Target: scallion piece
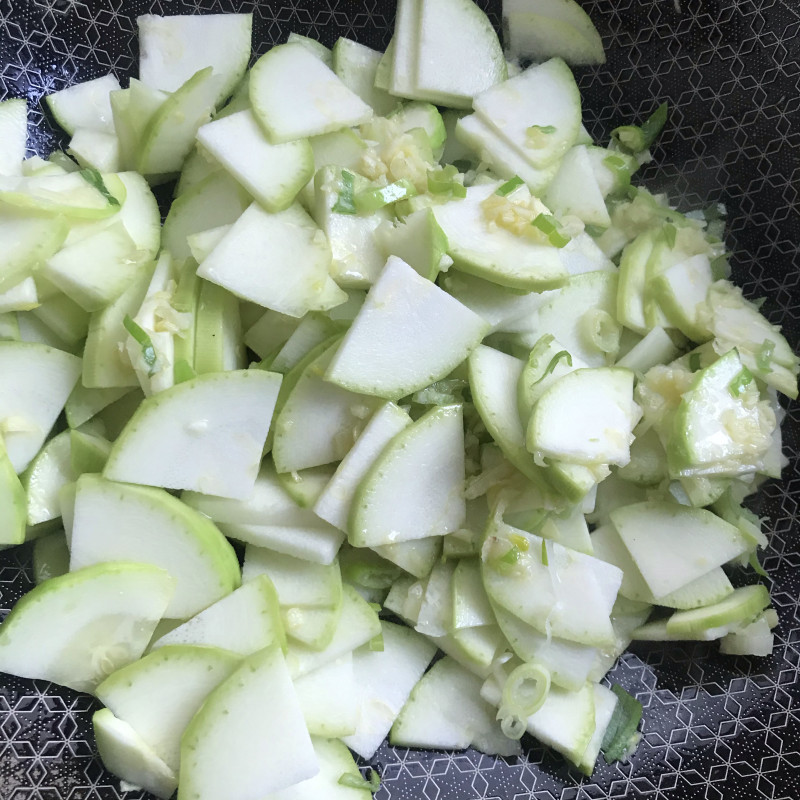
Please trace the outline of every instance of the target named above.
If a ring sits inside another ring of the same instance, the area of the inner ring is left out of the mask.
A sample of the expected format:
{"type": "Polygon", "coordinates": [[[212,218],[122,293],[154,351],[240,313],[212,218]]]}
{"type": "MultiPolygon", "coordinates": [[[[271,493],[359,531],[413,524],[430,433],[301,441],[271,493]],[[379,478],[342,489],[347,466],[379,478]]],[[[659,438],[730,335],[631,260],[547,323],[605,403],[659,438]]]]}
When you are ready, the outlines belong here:
{"type": "Polygon", "coordinates": [[[354,190],[355,176],[347,170],[343,170],[341,177],[341,188],[337,200],[332,209],[335,213],[355,215],[357,211],[354,201],[354,190]]]}
{"type": "Polygon", "coordinates": [[[675,247],[677,235],[677,228],[672,223],[668,223],[663,226],[662,231],[667,246],[671,249],[675,247]]]}
{"type": "Polygon", "coordinates": [[[607,167],[614,175],[622,186],[627,186],[631,184],[632,172],[629,164],[623,157],[617,154],[612,154],[603,159],[603,165],[607,167]]]}
{"type": "Polygon", "coordinates": [[[769,339],[765,339],[755,357],[757,368],[762,372],[767,373],[772,372],[772,367],[771,365],[775,348],[775,342],[769,339]]]}
{"type": "Polygon", "coordinates": [[[749,369],[743,367],[736,377],[729,383],[729,391],[732,397],[738,398],[744,390],[753,380],[753,376],[749,369]]]}
{"type": "Polygon", "coordinates": [[[523,179],[518,176],[515,176],[503,184],[496,190],[495,194],[499,196],[506,196],[524,183],[523,179]]]}
{"type": "Polygon", "coordinates": [[[557,131],[556,127],[552,125],[547,125],[543,126],[534,124],[528,127],[526,131],[526,145],[533,149],[544,148],[547,144],[547,138],[557,131]]]}
{"type": "Polygon", "coordinates": [[[631,744],[637,740],[637,729],[642,717],[642,704],[633,697],[619,685],[615,684],[610,687],[617,696],[618,701],[604,736],[601,748],[608,763],[624,758],[631,748],[631,744]]]}
{"type": "Polygon", "coordinates": [[[126,330],[142,348],[142,357],[149,370],[149,377],[155,373],[155,366],[157,359],[155,348],[150,337],[145,330],[134,321],[127,313],[122,323],[126,330]]]}
{"type": "Polygon", "coordinates": [[[197,374],[193,368],[186,359],[179,359],[174,366],[174,383],[177,384],[196,378],[197,374]]]}
{"type": "Polygon", "coordinates": [[[436,195],[449,196],[460,198],[466,197],[466,188],[462,181],[458,180],[460,173],[458,169],[453,165],[447,165],[438,169],[428,171],[427,176],[428,189],[429,193],[436,195]]]}
{"type": "Polygon", "coordinates": [[[109,205],[116,206],[120,206],[119,200],[110,192],[105,183],[100,172],[93,168],[86,168],[79,171],[80,176],[101,193],[102,196],[108,201],[109,205]]]}
{"type": "Polygon", "coordinates": [[[412,197],[417,194],[415,187],[407,180],[401,179],[386,186],[361,191],[352,196],[354,208],[356,212],[368,214],[401,200],[412,197]]]}
{"type": "Polygon", "coordinates": [[[538,664],[531,662],[520,665],[513,670],[506,681],[502,694],[502,707],[513,716],[525,719],[540,709],[547,697],[550,689],[551,681],[550,671],[538,664]]]}
{"type": "Polygon", "coordinates": [[[545,213],[540,213],[532,220],[531,224],[546,235],[550,244],[555,247],[561,248],[570,242],[570,238],[564,235],[560,230],[557,222],[553,216],[545,213]]]}
{"type": "Polygon", "coordinates": [[[347,787],[375,793],[380,787],[380,776],[376,769],[370,768],[370,773],[369,780],[364,779],[360,774],[356,775],[352,773],[343,773],[338,780],[338,784],[347,787]]]}
{"type": "Polygon", "coordinates": [[[662,103],[641,126],[629,125],[618,127],[612,131],[612,136],[623,149],[631,153],[637,153],[645,151],[651,146],[662,130],[667,121],[668,111],[668,103],[662,103]]]}
{"type": "Polygon", "coordinates": [[[696,352],[691,352],[689,356],[688,362],[690,371],[694,373],[701,369],[701,358],[700,353],[696,352]]]}

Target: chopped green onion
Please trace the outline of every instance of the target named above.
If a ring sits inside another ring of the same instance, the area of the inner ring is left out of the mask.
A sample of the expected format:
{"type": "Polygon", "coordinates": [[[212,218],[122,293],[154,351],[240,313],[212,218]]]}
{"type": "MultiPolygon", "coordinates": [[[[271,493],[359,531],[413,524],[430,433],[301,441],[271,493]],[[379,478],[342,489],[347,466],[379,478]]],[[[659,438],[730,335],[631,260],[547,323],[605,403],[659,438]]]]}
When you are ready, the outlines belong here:
{"type": "Polygon", "coordinates": [[[631,743],[636,740],[638,727],[642,716],[642,704],[633,697],[619,685],[615,684],[610,687],[617,696],[618,701],[606,730],[601,747],[603,751],[605,760],[609,763],[624,758],[629,751],[631,743]]]}
{"type": "Polygon", "coordinates": [[[667,246],[671,249],[675,247],[677,235],[677,228],[672,223],[668,223],[663,226],[662,231],[667,246]]]}
{"type": "Polygon", "coordinates": [[[668,109],[667,103],[662,103],[641,126],[629,125],[618,127],[612,131],[612,135],[623,149],[631,153],[637,153],[645,151],[651,146],[662,130],[667,121],[668,109]]]}
{"type": "Polygon", "coordinates": [[[186,359],[179,359],[174,366],[174,383],[177,384],[193,379],[197,376],[196,372],[186,359]]]}
{"type": "Polygon", "coordinates": [[[446,195],[461,198],[466,197],[466,189],[462,181],[458,180],[460,174],[458,169],[453,165],[447,165],[441,168],[433,170],[429,170],[427,174],[428,186],[428,190],[431,194],[438,195],[446,195]]]}
{"type": "Polygon", "coordinates": [[[604,234],[607,228],[599,225],[587,224],[584,229],[589,236],[593,238],[598,238],[604,234]]]}
{"type": "Polygon", "coordinates": [[[417,194],[415,186],[405,179],[401,179],[386,186],[360,191],[353,196],[353,204],[356,210],[361,213],[371,213],[398,201],[412,197],[417,194]]]}
{"type": "Polygon", "coordinates": [[[543,566],[548,567],[549,565],[549,556],[548,556],[546,540],[542,538],[541,551],[541,562],[543,566]]]}
{"type": "Polygon", "coordinates": [[[93,168],[86,168],[79,171],[80,176],[98,191],[99,191],[111,206],[120,206],[119,200],[110,192],[105,183],[100,172],[93,168]]]}
{"type": "Polygon", "coordinates": [[[700,353],[696,352],[691,352],[689,356],[688,362],[690,371],[694,373],[701,369],[701,357],[700,353]]]}
{"type": "Polygon", "coordinates": [[[557,131],[556,127],[552,125],[547,125],[543,126],[534,124],[528,127],[526,131],[526,146],[530,148],[537,149],[547,146],[547,138],[557,131]]]}
{"type": "Polygon", "coordinates": [[[592,309],[584,314],[581,320],[581,326],[586,336],[599,351],[608,354],[616,353],[619,349],[621,334],[621,326],[609,313],[602,309],[592,309]]]}
{"type": "Polygon", "coordinates": [[[526,721],[501,706],[496,717],[500,722],[501,731],[508,739],[517,740],[521,739],[526,730],[526,721]]]}
{"type": "Polygon", "coordinates": [[[380,774],[373,768],[369,768],[370,772],[369,780],[364,779],[360,774],[356,775],[352,773],[343,773],[338,780],[338,784],[347,787],[367,791],[373,793],[377,792],[380,787],[380,774]]]}
{"type": "Polygon", "coordinates": [[[535,383],[540,383],[544,378],[553,373],[559,362],[563,360],[571,367],[573,363],[571,355],[568,351],[562,350],[555,354],[551,359],[548,365],[541,376],[537,380],[535,383]]]}
{"type": "Polygon", "coordinates": [[[717,256],[711,260],[710,264],[713,281],[716,281],[729,278],[731,274],[731,269],[728,259],[728,255],[723,253],[723,254],[717,256]]]}
{"type": "Polygon", "coordinates": [[[753,380],[753,374],[745,367],[743,367],[736,377],[729,383],[729,392],[733,398],[738,398],[742,392],[753,380]]]}
{"type": "Polygon", "coordinates": [[[149,377],[155,373],[155,366],[157,359],[155,348],[150,337],[145,330],[138,325],[127,313],[122,323],[126,330],[141,347],[143,360],[149,369],[149,377]]]}
{"type": "Polygon", "coordinates": [[[539,710],[547,698],[550,689],[551,681],[550,671],[538,664],[529,662],[516,667],[509,676],[504,686],[502,694],[502,707],[514,716],[525,719],[539,710]]]}
{"type": "Polygon", "coordinates": [[[521,552],[527,552],[529,549],[529,543],[527,539],[523,536],[519,534],[512,534],[508,536],[509,540],[516,549],[521,552]]]}
{"type": "Polygon", "coordinates": [[[339,193],[338,198],[332,209],[336,213],[354,215],[357,213],[354,201],[354,190],[355,176],[347,170],[343,170],[341,176],[341,189],[339,193]]]}
{"type": "Polygon", "coordinates": [[[754,549],[751,553],[749,559],[749,564],[758,575],[767,579],[769,576],[767,572],[761,564],[756,550],[754,549]]]}
{"type": "Polygon", "coordinates": [[[771,339],[765,339],[755,357],[757,368],[762,372],[767,373],[772,372],[771,364],[776,344],[771,339]]]}
{"type": "Polygon", "coordinates": [[[553,216],[544,213],[540,213],[532,220],[531,225],[544,233],[547,237],[551,245],[558,248],[564,247],[571,239],[564,235],[560,230],[557,222],[553,216]]]}
{"type": "Polygon", "coordinates": [[[515,176],[503,184],[496,190],[495,194],[499,196],[506,196],[525,183],[519,176],[515,176]]]}
{"type": "Polygon", "coordinates": [[[629,163],[621,156],[617,154],[613,154],[603,159],[603,165],[607,167],[614,175],[621,186],[626,186],[630,185],[632,176],[632,171],[629,163]]]}
{"type": "Polygon", "coordinates": [[[513,545],[505,554],[497,559],[497,561],[504,564],[513,565],[517,563],[519,559],[521,550],[513,545]]]}

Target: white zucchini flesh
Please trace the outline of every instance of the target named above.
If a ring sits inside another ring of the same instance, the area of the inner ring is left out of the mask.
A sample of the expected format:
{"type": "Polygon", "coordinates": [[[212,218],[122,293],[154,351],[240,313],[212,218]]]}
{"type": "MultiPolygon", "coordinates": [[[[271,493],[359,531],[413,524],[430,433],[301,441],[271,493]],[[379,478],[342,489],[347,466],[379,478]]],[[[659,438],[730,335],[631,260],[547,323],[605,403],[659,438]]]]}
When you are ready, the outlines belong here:
{"type": "Polygon", "coordinates": [[[128,723],[115,717],[108,708],[97,710],[92,718],[93,727],[97,748],[105,768],[132,787],[145,790],[164,800],[169,800],[177,788],[177,777],[174,771],[168,767],[128,723]]]}
{"type": "Polygon", "coordinates": [[[243,657],[248,656],[274,643],[285,646],[285,639],[281,622],[277,594],[274,587],[265,575],[249,581],[228,595],[202,611],[194,617],[161,636],[151,646],[152,650],[174,645],[194,645],[224,649],[243,657]]]}
{"type": "Polygon", "coordinates": [[[543,245],[499,227],[491,227],[483,212],[482,203],[500,187],[500,181],[468,187],[466,198],[453,200],[433,207],[434,216],[449,242],[448,254],[454,259],[454,268],[510,288],[539,291],[554,288],[564,283],[567,273],[557,248],[547,245],[543,245]]]}
{"type": "Polygon", "coordinates": [[[511,546],[510,534],[527,541],[527,549],[519,553],[518,562],[525,568],[505,572],[488,558],[482,560],[482,573],[485,587],[490,599],[542,633],[594,647],[607,647],[615,640],[609,617],[622,579],[620,569],[594,558],[506,525],[495,524],[492,535],[511,546]]]}
{"type": "Polygon", "coordinates": [[[25,489],[7,455],[5,447],[0,440],[0,544],[8,546],[22,543],[25,539],[27,520],[27,510],[28,502],[25,489]]]}
{"type": "Polygon", "coordinates": [[[375,85],[375,77],[379,63],[383,54],[353,40],[342,37],[335,43],[332,53],[332,68],[342,82],[372,108],[377,115],[386,115],[397,106],[397,100],[375,85]]]}
{"type": "Polygon", "coordinates": [[[524,180],[531,192],[537,195],[542,193],[551,182],[558,169],[558,162],[540,167],[535,167],[494,129],[476,113],[458,119],[455,130],[455,137],[477,155],[480,160],[490,164],[498,176],[507,179],[519,176],[524,180]]]}
{"type": "Polygon", "coordinates": [[[245,73],[251,49],[252,14],[214,14],[210,15],[182,15],[168,16],[142,15],[137,18],[140,47],[139,78],[147,86],[168,92],[175,92],[199,70],[211,66],[218,77],[218,86],[214,99],[215,106],[228,97],[245,73]]]}
{"type": "Polygon", "coordinates": [[[540,307],[537,314],[530,319],[528,328],[521,340],[530,347],[544,334],[552,334],[573,357],[577,357],[589,367],[604,367],[614,354],[613,343],[611,352],[606,352],[599,347],[596,332],[598,319],[610,320],[609,327],[614,329],[618,278],[617,273],[609,270],[599,270],[571,276],[563,286],[548,295],[547,300],[540,307]]]}
{"type": "Polygon", "coordinates": [[[166,175],[179,172],[194,143],[198,129],[210,119],[221,80],[209,67],[196,73],[162,103],[148,122],[142,133],[137,155],[137,170],[144,175],[166,175]]]}
{"type": "Polygon", "coordinates": [[[324,236],[304,210],[297,203],[276,214],[270,214],[253,203],[239,218],[203,262],[198,271],[198,276],[224,287],[237,296],[290,316],[301,317],[309,310],[325,310],[344,302],[347,298],[327,274],[331,259],[330,248],[324,236]],[[288,262],[295,266],[290,272],[284,268],[288,262]]]}
{"type": "Polygon", "coordinates": [[[599,464],[626,465],[630,459],[630,446],[633,439],[633,429],[641,413],[633,398],[633,371],[617,368],[577,369],[556,380],[537,400],[528,424],[526,444],[530,451],[548,457],[588,466],[599,464]]]}
{"type": "Polygon", "coordinates": [[[356,733],[342,738],[343,742],[363,758],[370,759],[383,741],[408,698],[413,688],[422,676],[436,652],[436,647],[421,635],[403,626],[383,621],[381,627],[384,647],[383,651],[373,651],[367,648],[361,648],[353,653],[353,668],[359,696],[359,709],[356,733]]]}
{"type": "Polygon", "coordinates": [[[81,166],[95,169],[101,172],[120,172],[122,164],[121,149],[118,137],[114,134],[88,128],[77,128],[69,143],[68,151],[78,162],[81,166]]]}
{"type": "Polygon", "coordinates": [[[298,139],[282,144],[273,144],[269,141],[250,110],[244,110],[202,126],[197,132],[197,141],[219,163],[269,212],[281,211],[289,207],[298,193],[314,174],[314,161],[313,152],[307,139],[298,139]]]}
{"type": "Polygon", "coordinates": [[[434,408],[415,423],[401,431],[384,449],[360,484],[352,502],[348,532],[351,543],[357,546],[387,545],[449,533],[460,528],[467,515],[463,493],[464,469],[464,442],[462,407],[455,405],[434,408]]]}
{"type": "Polygon", "coordinates": [[[458,300],[488,322],[491,326],[491,332],[516,332],[520,327],[527,330],[527,321],[549,297],[550,292],[529,292],[522,294],[515,292],[484,279],[454,270],[449,272],[442,280],[443,287],[458,300]]]}
{"type": "Polygon", "coordinates": [[[471,559],[462,559],[455,567],[452,585],[452,626],[453,630],[496,624],[495,616],[484,588],[478,561],[471,559]]]}
{"type": "Polygon", "coordinates": [[[414,95],[450,107],[471,108],[473,97],[505,79],[507,74],[505,59],[496,33],[485,13],[471,0],[420,0],[416,37],[416,74],[412,79],[414,95]],[[470,55],[469,60],[463,57],[467,51],[470,55]]]}
{"type": "Polygon", "coordinates": [[[636,373],[643,374],[658,364],[668,363],[675,359],[680,352],[667,332],[663,328],[657,327],[651,330],[624,355],[617,361],[616,366],[623,367],[634,370],[636,373]]]}
{"type": "Polygon", "coordinates": [[[216,172],[197,183],[173,201],[163,227],[162,239],[163,245],[177,262],[193,255],[188,239],[191,235],[233,224],[252,202],[250,195],[235,179],[222,172],[216,172]]]}
{"type": "Polygon", "coordinates": [[[575,216],[585,223],[607,228],[611,223],[606,204],[585,145],[576,145],[567,152],[561,161],[559,169],[550,183],[544,197],[544,201],[558,217],[575,216]]]}
{"type": "Polygon", "coordinates": [[[575,142],[581,127],[581,100],[579,91],[569,67],[559,58],[552,58],[542,64],[531,66],[519,75],[486,90],[474,98],[473,107],[486,123],[495,129],[524,157],[534,166],[543,167],[562,157],[575,142]],[[529,141],[528,130],[534,124],[554,131],[537,136],[533,142],[529,141]]]}
{"type": "Polygon", "coordinates": [[[479,343],[489,328],[483,320],[397,257],[390,257],[335,354],[325,374],[326,379],[347,389],[394,400],[425,387],[449,374],[479,343]],[[429,347],[432,340],[441,343],[435,348],[429,347]]]}
{"type": "Polygon", "coordinates": [[[612,717],[618,701],[616,694],[605,686],[600,684],[593,684],[595,712],[595,729],[578,765],[585,775],[590,776],[593,772],[602,744],[604,736],[612,717]]]}
{"type": "Polygon", "coordinates": [[[400,258],[415,269],[421,276],[430,280],[435,280],[440,271],[450,264],[452,260],[446,255],[448,244],[443,232],[437,224],[431,208],[418,210],[395,224],[382,224],[375,230],[374,239],[382,251],[384,258],[394,255],[400,258]]]}
{"type": "Polygon", "coordinates": [[[333,68],[333,51],[320,42],[313,38],[304,36],[295,32],[291,32],[287,38],[287,43],[298,43],[305,47],[328,67],[333,68]]]}
{"type": "Polygon", "coordinates": [[[26,214],[24,209],[16,210],[7,206],[0,214],[0,235],[4,243],[4,249],[0,257],[0,290],[4,291],[15,286],[31,274],[32,269],[41,261],[47,259],[60,249],[67,235],[69,227],[65,219],[58,217],[42,216],[26,214]]]}
{"type": "Polygon", "coordinates": [[[41,273],[83,309],[90,312],[100,311],[120,296],[131,284],[144,266],[143,260],[133,240],[120,222],[110,227],[102,229],[75,242],[68,243],[42,266],[41,273]]]}
{"type": "MultiPolygon", "coordinates": [[[[508,11],[504,16],[504,27],[508,31],[507,50],[508,54],[513,57],[531,58],[537,61],[542,61],[554,57],[563,58],[568,64],[576,66],[600,64],[605,63],[605,54],[600,36],[589,20],[591,31],[587,32],[583,26],[577,27],[569,20],[549,15],[549,10],[540,3],[533,7],[540,13],[528,13],[529,6],[524,6],[525,10],[508,11]]],[[[572,0],[563,0],[565,6],[568,3],[578,11],[585,14],[580,6],[572,0]]],[[[547,5],[556,5],[552,2],[547,5]]]]}
{"type": "Polygon", "coordinates": [[[522,752],[519,743],[504,736],[496,719],[496,709],[480,697],[481,680],[448,656],[438,661],[417,683],[391,729],[390,740],[393,745],[415,748],[464,749],[473,745],[483,752],[488,744],[496,754],[507,756],[518,755],[522,752]]]}
{"type": "Polygon", "coordinates": [[[109,674],[141,656],[157,623],[163,615],[173,591],[174,581],[161,569],[148,565],[120,562],[93,566],[48,580],[36,587],[19,601],[0,628],[0,670],[22,677],[47,680],[81,691],[92,691],[109,674]],[[69,614],[62,613],[65,608],[73,609],[69,614]]]}
{"type": "Polygon", "coordinates": [[[590,673],[598,654],[597,648],[547,636],[521,620],[510,612],[499,606],[494,606],[494,611],[501,630],[517,656],[526,662],[535,661],[550,672],[552,683],[569,690],[578,691],[590,677],[590,673]]]}
{"type": "Polygon", "coordinates": [[[675,591],[712,570],[747,551],[751,546],[738,529],[707,510],[651,501],[617,508],[609,516],[655,599],[675,591]]]}
{"type": "Polygon", "coordinates": [[[398,0],[393,40],[387,50],[385,58],[390,59],[390,71],[388,83],[388,91],[393,95],[400,97],[414,98],[414,80],[417,69],[417,42],[418,28],[421,6],[421,0],[398,0]]]}
{"type": "Polygon", "coordinates": [[[75,479],[72,468],[70,431],[64,431],[47,441],[21,477],[27,496],[27,525],[34,525],[56,519],[61,515],[59,493],[62,487],[75,479]]]}
{"type": "Polygon", "coordinates": [[[190,617],[238,588],[241,580],[238,561],[232,548],[212,522],[161,489],[113,483],[97,475],[87,474],[78,479],[72,532],[70,569],[75,570],[94,564],[112,561],[132,561],[152,564],[163,569],[175,579],[176,588],[165,614],[170,618],[183,619],[190,617]],[[107,522],[117,520],[110,530],[107,522]]]}
{"type": "Polygon", "coordinates": [[[287,654],[287,659],[293,678],[298,678],[332,662],[366,644],[381,633],[381,623],[375,610],[350,586],[346,584],[343,587],[341,613],[331,642],[321,651],[296,642],[289,643],[287,654]]]}
{"type": "Polygon", "coordinates": [[[94,693],[115,716],[130,725],[164,763],[177,773],[180,765],[180,742],[183,732],[210,692],[231,675],[241,662],[240,656],[218,648],[179,645],[162,648],[119,670],[102,682],[94,693]]]}
{"type": "Polygon", "coordinates": [[[17,475],[25,469],[39,451],[80,376],[81,360],[70,354],[41,344],[8,341],[0,343],[0,373],[3,377],[0,393],[0,425],[8,457],[17,475]]]}
{"type": "Polygon", "coordinates": [[[383,545],[377,545],[372,548],[378,555],[396,565],[406,572],[418,578],[423,578],[429,575],[434,565],[442,552],[443,537],[436,536],[425,538],[383,545]]]}
{"type": "Polygon", "coordinates": [[[300,320],[268,309],[244,332],[244,343],[260,357],[264,359],[276,352],[287,342],[293,332],[299,326],[300,320]]]}
{"type": "Polygon", "coordinates": [[[675,590],[656,599],[648,587],[630,554],[613,525],[607,525],[597,528],[592,534],[592,540],[597,557],[620,568],[623,572],[623,579],[620,589],[620,595],[631,600],[684,610],[708,605],[722,600],[733,591],[733,586],[721,567],[715,568],[675,590]]]}
{"type": "Polygon", "coordinates": [[[756,619],[770,604],[769,590],[762,584],[755,584],[736,589],[721,601],[704,607],[683,611],[678,611],[666,620],[667,634],[692,639],[711,631],[723,630],[724,634],[750,623],[756,619]]]}
{"type": "Polygon", "coordinates": [[[253,112],[274,143],[285,142],[304,137],[322,134],[363,123],[373,117],[373,109],[341,81],[332,70],[298,42],[275,46],[259,59],[250,71],[250,96],[253,112]]]}
{"type": "Polygon", "coordinates": [[[409,414],[391,402],[387,402],[375,412],[356,440],[353,446],[338,465],[335,473],[314,504],[313,510],[316,515],[343,531],[347,532],[349,516],[353,499],[359,484],[381,452],[395,436],[412,423],[409,414]]]}
{"type": "Polygon", "coordinates": [[[667,449],[671,468],[676,469],[699,467],[711,467],[722,462],[736,462],[740,464],[753,464],[769,449],[772,431],[776,425],[775,417],[755,392],[745,389],[738,394],[731,389],[734,382],[742,373],[743,365],[737,351],[731,350],[709,366],[697,373],[690,390],[684,393],[674,421],[673,435],[669,441],[667,449]]]}
{"type": "Polygon", "coordinates": [[[114,124],[109,97],[110,93],[121,88],[118,80],[112,73],[100,78],[79,83],[46,96],[45,101],[49,109],[58,123],[68,134],[73,135],[78,128],[86,128],[114,134],[114,124]]]}
{"type": "Polygon", "coordinates": [[[284,473],[323,465],[342,460],[378,402],[375,398],[360,394],[324,379],[325,372],[335,355],[336,345],[335,341],[316,358],[310,353],[311,361],[306,367],[302,361],[296,368],[302,372],[276,416],[274,426],[273,456],[277,471],[284,473]]]}
{"type": "Polygon", "coordinates": [[[589,235],[584,232],[574,236],[570,240],[560,251],[562,261],[570,275],[576,275],[590,272],[601,271],[617,272],[617,266],[608,258],[589,235]]]}
{"type": "Polygon", "coordinates": [[[270,364],[270,370],[285,374],[299,363],[316,347],[337,333],[337,325],[325,315],[311,311],[300,322],[283,345],[275,355],[270,364]]]}
{"type": "Polygon", "coordinates": [[[6,290],[0,293],[0,314],[17,311],[25,311],[33,309],[40,305],[39,303],[36,284],[33,277],[28,277],[6,290]]]}
{"type": "Polygon", "coordinates": [[[312,777],[320,770],[283,655],[274,645],[252,656],[210,694],[182,736],[179,799],[211,800],[222,797],[239,800],[265,796],[312,777]]]}
{"type": "Polygon", "coordinates": [[[321,800],[364,800],[366,786],[345,786],[340,783],[340,778],[351,775],[353,780],[360,783],[363,779],[351,753],[343,743],[334,739],[324,739],[312,735],[312,743],[319,765],[319,773],[313,777],[267,796],[263,800],[321,800]]]}
{"type": "Polygon", "coordinates": [[[358,695],[352,663],[352,654],[348,653],[304,675],[294,679],[293,684],[309,731],[312,736],[339,737],[354,733],[356,729],[358,710],[358,695]]]}
{"type": "Polygon", "coordinates": [[[257,369],[208,374],[180,384],[145,400],[139,407],[112,448],[104,473],[107,479],[175,489],[185,489],[223,496],[244,499],[252,493],[281,380],[279,375],[257,369]]]}
{"type": "Polygon", "coordinates": [[[340,605],[342,596],[342,583],[338,560],[329,565],[322,565],[256,547],[250,546],[246,550],[244,580],[248,581],[259,575],[267,574],[276,590],[281,607],[332,608],[340,605]]]}
{"type": "MultiPolygon", "coordinates": [[[[545,701],[541,708],[526,720],[527,731],[541,742],[560,752],[576,765],[580,763],[595,731],[596,726],[595,715],[594,684],[586,683],[579,691],[568,691],[552,685],[545,701]]],[[[484,699],[497,706],[501,703],[502,690],[493,677],[484,682],[481,692],[484,699]]]]}
{"type": "Polygon", "coordinates": [[[674,264],[652,279],[648,287],[664,313],[669,322],[694,341],[701,341],[709,337],[710,333],[698,320],[698,306],[706,301],[708,290],[714,281],[709,256],[701,253],[674,264]]]}

